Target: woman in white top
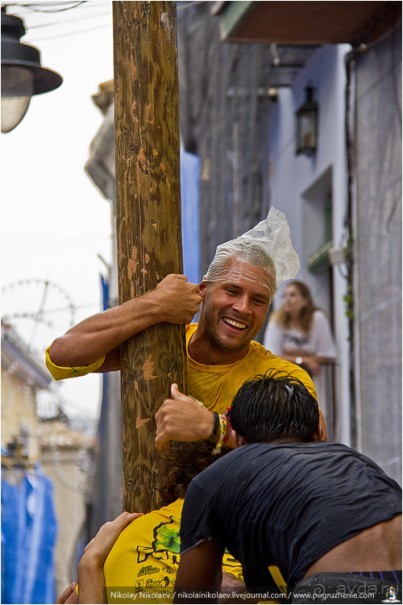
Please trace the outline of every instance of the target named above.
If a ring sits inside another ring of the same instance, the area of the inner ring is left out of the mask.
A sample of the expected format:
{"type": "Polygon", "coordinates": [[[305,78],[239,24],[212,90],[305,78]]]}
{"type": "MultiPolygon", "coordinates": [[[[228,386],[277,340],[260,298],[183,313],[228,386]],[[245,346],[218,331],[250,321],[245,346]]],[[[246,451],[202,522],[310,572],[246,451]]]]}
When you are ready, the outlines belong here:
{"type": "Polygon", "coordinates": [[[335,361],[337,352],[328,319],[324,312],[314,305],[309,288],[302,282],[295,280],[287,284],[284,291],[281,308],[272,314],[264,338],[264,344],[271,352],[299,365],[305,368],[313,378],[318,393],[318,402],[326,416],[326,392],[330,392],[330,387],[326,390],[324,365],[335,361]]]}

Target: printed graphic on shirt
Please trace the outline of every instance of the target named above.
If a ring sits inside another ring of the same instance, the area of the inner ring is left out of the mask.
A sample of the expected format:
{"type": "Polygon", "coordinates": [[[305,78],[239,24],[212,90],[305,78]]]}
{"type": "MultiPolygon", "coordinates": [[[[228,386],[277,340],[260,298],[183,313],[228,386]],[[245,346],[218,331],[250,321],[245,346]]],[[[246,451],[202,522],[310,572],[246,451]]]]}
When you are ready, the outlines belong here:
{"type": "Polygon", "coordinates": [[[303,347],[309,344],[309,336],[301,335],[301,336],[294,334],[285,333],[283,337],[283,345],[285,351],[290,350],[297,348],[303,347]]]}
{"type": "Polygon", "coordinates": [[[131,573],[128,569],[128,576],[133,578],[130,585],[107,587],[108,603],[171,603],[173,598],[173,590],[180,557],[179,519],[174,516],[169,516],[168,519],[153,527],[149,526],[149,531],[142,534],[142,543],[138,544],[135,549],[136,557],[131,563],[131,573]]]}
{"type": "MultiPolygon", "coordinates": [[[[146,515],[139,519],[140,529],[135,534],[136,540],[135,544],[132,535],[127,543],[122,546],[119,552],[121,557],[126,553],[124,557],[124,573],[122,573],[122,566],[116,559],[112,567],[116,572],[114,578],[109,567],[106,576],[106,589],[108,603],[143,603],[172,603],[174,586],[180,559],[180,516],[182,509],[182,501],[176,501],[163,510],[165,514],[156,516],[161,522],[157,524],[155,515],[146,515]],[[167,515],[167,508],[174,514],[167,515]],[[115,579],[119,575],[119,582],[115,579]],[[122,582],[123,577],[126,581],[122,582]]],[[[237,580],[243,582],[242,567],[229,553],[225,553],[223,559],[223,570],[237,580]]]]}
{"type": "MultiPolygon", "coordinates": [[[[161,567],[154,567],[151,562],[162,561],[164,568],[164,572],[171,575],[175,574],[179,564],[180,542],[178,531],[178,522],[171,516],[168,521],[160,524],[154,528],[153,533],[154,539],[150,546],[137,545],[137,563],[141,566],[139,571],[137,577],[161,572],[161,567]]],[[[138,580],[136,583],[136,590],[140,590],[148,585],[147,587],[161,586],[161,584],[168,586],[170,581],[167,575],[156,583],[149,580],[138,580]]]]}

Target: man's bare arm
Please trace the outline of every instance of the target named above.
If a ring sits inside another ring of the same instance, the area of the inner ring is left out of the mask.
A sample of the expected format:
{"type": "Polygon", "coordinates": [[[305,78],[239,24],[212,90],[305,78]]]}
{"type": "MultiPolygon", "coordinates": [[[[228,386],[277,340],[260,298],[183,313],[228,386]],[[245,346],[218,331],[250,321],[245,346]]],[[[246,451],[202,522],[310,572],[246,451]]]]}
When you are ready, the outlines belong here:
{"type": "Polygon", "coordinates": [[[96,314],[81,322],[69,330],[65,335],[55,339],[50,348],[49,354],[52,361],[56,366],[67,367],[89,365],[102,357],[107,356],[100,371],[116,370],[120,368],[119,345],[132,336],[153,325],[164,322],[169,323],[185,324],[191,321],[199,306],[201,299],[198,286],[188,282],[185,276],[173,274],[163,279],[155,289],[107,311],[96,314]]]}
{"type": "Polygon", "coordinates": [[[217,602],[217,594],[221,587],[222,575],[222,554],[215,543],[211,539],[201,543],[197,546],[181,555],[180,561],[175,584],[174,603],[187,603],[191,602],[200,603],[217,602]]]}

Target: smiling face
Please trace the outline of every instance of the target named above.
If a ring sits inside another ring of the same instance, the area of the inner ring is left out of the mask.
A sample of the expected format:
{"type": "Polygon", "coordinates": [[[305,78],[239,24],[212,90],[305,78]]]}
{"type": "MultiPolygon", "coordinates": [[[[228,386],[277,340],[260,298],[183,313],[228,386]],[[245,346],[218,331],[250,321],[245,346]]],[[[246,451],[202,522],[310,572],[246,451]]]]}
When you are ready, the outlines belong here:
{"type": "Polygon", "coordinates": [[[229,258],[227,268],[227,278],[221,281],[202,283],[200,288],[203,301],[200,316],[198,332],[198,351],[202,350],[209,355],[208,361],[198,355],[200,363],[231,363],[241,358],[247,353],[250,341],[256,336],[263,324],[271,301],[268,287],[264,285],[267,280],[266,270],[235,258],[229,258]]]}

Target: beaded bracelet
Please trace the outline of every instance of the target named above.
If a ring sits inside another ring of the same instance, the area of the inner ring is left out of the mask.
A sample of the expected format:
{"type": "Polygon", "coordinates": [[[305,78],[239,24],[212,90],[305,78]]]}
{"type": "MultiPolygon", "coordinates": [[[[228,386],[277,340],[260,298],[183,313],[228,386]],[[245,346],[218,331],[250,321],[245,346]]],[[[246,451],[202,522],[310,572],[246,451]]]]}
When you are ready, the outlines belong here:
{"type": "Polygon", "coordinates": [[[232,427],[229,419],[227,415],[225,415],[226,423],[226,433],[223,439],[223,444],[226,444],[232,432],[232,427]]]}
{"type": "Polygon", "coordinates": [[[217,412],[213,412],[214,420],[212,432],[210,436],[207,441],[208,441],[208,443],[212,445],[216,445],[217,441],[219,438],[219,434],[218,434],[220,427],[220,417],[218,413],[217,412]]]}
{"type": "Polygon", "coordinates": [[[228,440],[232,429],[228,419],[225,414],[219,415],[219,422],[220,432],[218,440],[215,448],[214,453],[220,453],[222,447],[228,440]]]}

